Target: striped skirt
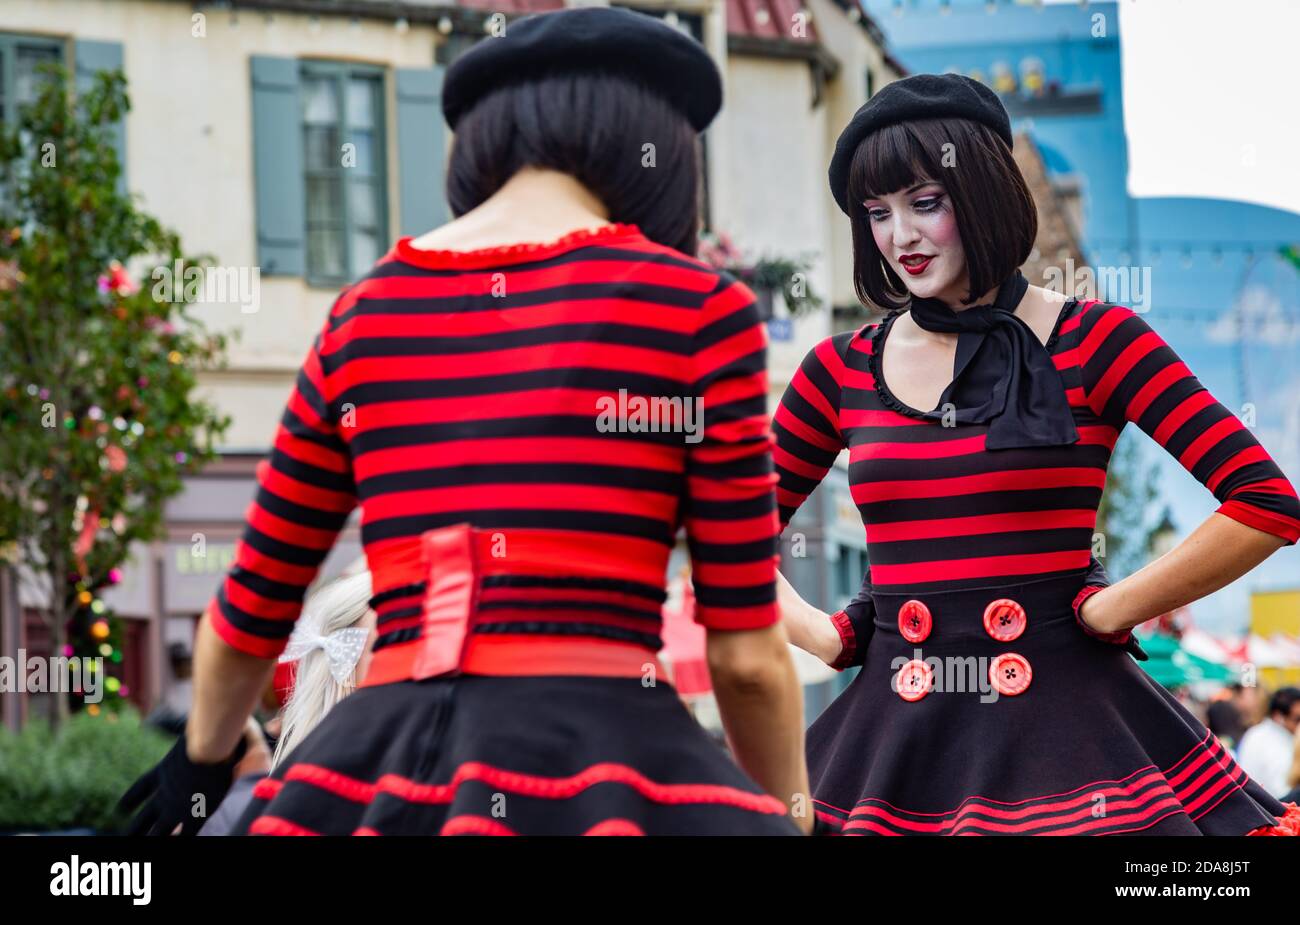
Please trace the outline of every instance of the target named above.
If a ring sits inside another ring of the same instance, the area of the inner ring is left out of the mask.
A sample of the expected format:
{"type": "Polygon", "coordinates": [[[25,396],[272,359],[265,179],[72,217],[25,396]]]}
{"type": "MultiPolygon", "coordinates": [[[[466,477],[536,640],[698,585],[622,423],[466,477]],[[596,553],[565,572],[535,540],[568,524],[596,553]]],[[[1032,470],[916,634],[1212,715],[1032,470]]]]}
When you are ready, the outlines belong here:
{"type": "Polygon", "coordinates": [[[341,702],[257,788],[235,831],[248,834],[467,835],[572,835],[797,834],[781,802],[763,793],[689,715],[670,685],[643,686],[639,678],[462,676],[364,687],[341,702]]]}
{"type": "Polygon", "coordinates": [[[809,776],[820,821],[845,835],[1211,835],[1296,834],[1300,808],[1284,806],[1251,780],[1217,739],[1172,695],[1145,673],[1123,647],[1087,636],[1075,622],[1070,603],[1079,583],[1073,579],[953,592],[873,595],[876,619],[860,673],[808,731],[809,776]],[[984,615],[997,601],[1014,600],[1025,618],[1020,636],[1001,642],[986,628],[984,615]],[[915,611],[914,600],[924,605],[928,630],[921,642],[908,642],[898,622],[915,611]],[[923,681],[914,691],[896,680],[908,662],[923,681]],[[995,677],[1003,667],[1015,676],[995,677]]]}

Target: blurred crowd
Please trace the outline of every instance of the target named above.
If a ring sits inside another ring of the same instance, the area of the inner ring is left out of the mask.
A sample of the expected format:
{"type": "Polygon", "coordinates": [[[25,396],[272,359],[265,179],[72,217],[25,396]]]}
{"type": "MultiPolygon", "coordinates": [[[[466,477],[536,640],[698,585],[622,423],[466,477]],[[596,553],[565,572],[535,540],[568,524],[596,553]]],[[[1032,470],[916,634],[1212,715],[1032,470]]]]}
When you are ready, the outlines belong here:
{"type": "Polygon", "coordinates": [[[1265,689],[1236,683],[1225,688],[1205,707],[1204,716],[1207,726],[1231,752],[1246,773],[1271,794],[1286,802],[1300,801],[1300,688],[1287,686],[1270,693],[1265,689]]]}

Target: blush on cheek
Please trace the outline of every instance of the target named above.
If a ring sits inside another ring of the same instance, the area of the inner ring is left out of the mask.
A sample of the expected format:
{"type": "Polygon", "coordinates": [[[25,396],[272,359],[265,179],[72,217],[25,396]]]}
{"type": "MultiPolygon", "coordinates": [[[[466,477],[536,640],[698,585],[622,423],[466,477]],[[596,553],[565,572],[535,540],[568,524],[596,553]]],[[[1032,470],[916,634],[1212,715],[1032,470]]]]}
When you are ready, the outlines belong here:
{"type": "Polygon", "coordinates": [[[950,208],[944,207],[927,217],[920,229],[930,249],[938,258],[928,283],[926,294],[932,297],[942,297],[943,292],[960,299],[962,293],[949,291],[962,288],[966,270],[966,260],[959,229],[954,214],[950,208]]]}
{"type": "MultiPolygon", "coordinates": [[[[889,223],[885,222],[878,223],[870,222],[870,227],[874,241],[879,252],[883,255],[888,255],[892,254],[892,232],[891,234],[889,223]]],[[[892,264],[887,257],[886,260],[892,264]]]]}
{"type": "Polygon", "coordinates": [[[953,253],[964,258],[959,229],[953,212],[948,208],[942,208],[926,220],[923,231],[925,236],[942,256],[948,256],[953,253]]]}

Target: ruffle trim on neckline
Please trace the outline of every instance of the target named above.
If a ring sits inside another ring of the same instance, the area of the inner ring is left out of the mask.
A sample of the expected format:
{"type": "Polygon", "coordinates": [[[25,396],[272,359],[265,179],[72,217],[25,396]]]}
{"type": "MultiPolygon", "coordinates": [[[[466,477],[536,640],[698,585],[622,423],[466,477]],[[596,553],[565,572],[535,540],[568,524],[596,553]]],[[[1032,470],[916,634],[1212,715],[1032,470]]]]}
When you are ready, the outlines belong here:
{"type": "Polygon", "coordinates": [[[1049,337],[1043,346],[1050,355],[1061,337],[1061,329],[1066,321],[1071,315],[1075,307],[1081,304],[1077,297],[1071,296],[1063,304],[1049,337]]]}
{"type": "MultiPolygon", "coordinates": [[[[901,415],[922,420],[933,420],[928,413],[920,411],[905,404],[891,392],[881,373],[881,360],[884,340],[888,330],[903,311],[892,312],[883,320],[875,323],[875,329],[870,336],[871,348],[867,358],[868,370],[872,376],[875,391],[882,404],[887,408],[901,415]]],[[[1063,303],[1048,339],[1043,348],[1050,354],[1059,340],[1062,326],[1073,310],[1073,306],[1078,304],[1078,299],[1072,296],[1063,303]]]]}
{"type": "Polygon", "coordinates": [[[468,269],[488,267],[547,258],[582,246],[640,239],[644,236],[636,224],[612,223],[594,228],[580,229],[548,242],[526,242],[465,251],[438,249],[422,249],[412,246],[413,237],[401,237],[392,248],[391,256],[403,262],[426,268],[451,268],[468,269]]]}
{"type": "Polygon", "coordinates": [[[867,357],[868,369],[871,374],[875,391],[882,404],[888,409],[905,416],[925,420],[929,419],[926,414],[903,403],[893,395],[881,375],[881,354],[885,333],[902,312],[893,312],[884,319],[876,323],[874,332],[870,335],[870,350],[867,357]]]}

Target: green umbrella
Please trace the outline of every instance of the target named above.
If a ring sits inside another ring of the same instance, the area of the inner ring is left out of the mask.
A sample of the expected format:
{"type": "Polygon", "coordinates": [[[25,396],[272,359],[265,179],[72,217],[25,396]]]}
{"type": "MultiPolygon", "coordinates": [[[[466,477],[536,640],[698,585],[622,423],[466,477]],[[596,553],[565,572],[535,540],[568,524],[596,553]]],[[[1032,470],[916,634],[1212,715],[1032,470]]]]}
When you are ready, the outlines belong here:
{"type": "Polygon", "coordinates": [[[1138,663],[1159,683],[1167,689],[1200,682],[1215,682],[1228,683],[1235,679],[1235,673],[1229,666],[1218,664],[1187,652],[1180,645],[1177,639],[1166,634],[1155,634],[1142,640],[1143,649],[1150,655],[1149,661],[1138,663]]]}

